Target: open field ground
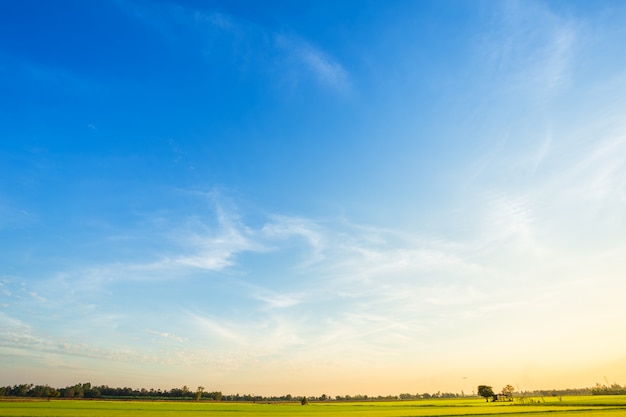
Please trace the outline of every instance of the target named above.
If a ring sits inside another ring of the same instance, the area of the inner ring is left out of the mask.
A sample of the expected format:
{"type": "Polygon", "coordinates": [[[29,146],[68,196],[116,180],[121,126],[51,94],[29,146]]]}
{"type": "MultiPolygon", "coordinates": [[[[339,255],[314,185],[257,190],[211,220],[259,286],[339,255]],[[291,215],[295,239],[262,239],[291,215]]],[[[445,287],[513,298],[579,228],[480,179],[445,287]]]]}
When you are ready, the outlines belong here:
{"type": "Polygon", "coordinates": [[[591,397],[559,397],[534,398],[532,404],[506,403],[487,403],[480,399],[450,399],[406,401],[342,403],[343,402],[315,403],[304,406],[293,403],[285,404],[189,402],[67,400],[37,401],[0,401],[0,416],[39,417],[97,417],[134,416],[138,417],[175,416],[194,417],[199,416],[270,417],[276,416],[307,417],[342,416],[354,417],[465,416],[491,416],[511,414],[537,417],[544,416],[611,417],[626,416],[626,396],[595,396],[591,397]]]}

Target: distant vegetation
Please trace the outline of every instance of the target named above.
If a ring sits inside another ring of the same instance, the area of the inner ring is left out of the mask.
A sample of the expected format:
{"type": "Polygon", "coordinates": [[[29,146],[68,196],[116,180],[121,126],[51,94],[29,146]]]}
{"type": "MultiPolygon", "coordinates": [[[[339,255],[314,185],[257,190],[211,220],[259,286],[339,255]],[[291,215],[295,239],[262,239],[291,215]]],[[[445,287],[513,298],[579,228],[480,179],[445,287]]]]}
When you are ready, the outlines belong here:
{"type": "Polygon", "coordinates": [[[590,396],[551,397],[527,397],[524,403],[518,401],[507,403],[483,401],[475,396],[464,398],[381,401],[373,400],[355,402],[341,401],[315,402],[303,400],[277,403],[268,401],[262,402],[238,402],[141,400],[137,401],[83,400],[69,399],[50,401],[38,399],[27,400],[6,398],[0,399],[0,416],[29,417],[66,417],[71,416],[94,417],[129,416],[136,417],[193,416],[256,417],[285,417],[289,416],[312,417],[414,417],[455,416],[464,417],[481,416],[485,417],[508,416],[558,417],[563,416],[594,417],[624,417],[626,413],[626,396],[590,396]]]}
{"type": "Polygon", "coordinates": [[[362,401],[385,400],[407,400],[437,398],[456,398],[463,397],[463,394],[441,392],[417,394],[403,393],[399,395],[371,396],[361,394],[351,395],[339,395],[332,397],[325,394],[318,396],[294,396],[290,394],[278,396],[264,396],[245,394],[232,394],[226,395],[219,391],[205,391],[204,387],[198,387],[194,392],[185,386],[168,390],[140,388],[142,389],[135,389],[127,387],[115,388],[104,385],[94,386],[90,383],[83,383],[63,388],[54,388],[46,385],[21,384],[12,386],[0,387],[0,397],[62,398],[78,399],[82,398],[123,399],[156,399],[189,400],[235,401],[256,402],[269,401],[300,402],[304,400],[319,401],[362,401]]]}
{"type": "MultiPolygon", "coordinates": [[[[318,396],[294,396],[290,394],[278,396],[264,396],[245,394],[224,394],[220,391],[205,391],[205,388],[200,386],[196,390],[192,390],[185,386],[168,390],[140,388],[136,389],[127,387],[119,388],[110,387],[105,385],[94,386],[90,383],[81,383],[63,388],[55,388],[45,385],[22,384],[10,386],[0,387],[0,397],[60,398],[78,399],[82,398],[121,399],[143,399],[194,400],[244,402],[297,402],[308,403],[308,401],[362,401],[401,400],[414,400],[421,399],[474,397],[475,395],[442,392],[430,393],[402,393],[398,395],[375,396],[361,395],[339,395],[332,397],[325,394],[318,396]]],[[[539,390],[515,392],[511,385],[507,385],[498,396],[524,398],[533,396],[542,397],[551,397],[593,395],[626,395],[626,387],[615,383],[610,385],[597,384],[592,388],[552,390],[539,390]]],[[[496,400],[496,395],[490,386],[482,385],[478,387],[478,395],[486,398],[496,400]]]]}
{"type": "Polygon", "coordinates": [[[609,386],[605,385],[596,384],[596,386],[591,389],[591,395],[626,395],[626,386],[621,386],[615,383],[609,386]]]}
{"type": "Polygon", "coordinates": [[[427,393],[402,393],[398,395],[386,395],[370,396],[362,394],[329,396],[325,394],[318,396],[294,396],[290,394],[278,396],[263,396],[247,394],[224,394],[220,391],[205,392],[204,387],[198,387],[194,392],[185,386],[168,390],[140,388],[142,389],[135,389],[127,387],[115,388],[104,385],[94,386],[90,383],[83,383],[63,388],[54,388],[46,385],[21,384],[12,386],[0,387],[0,397],[62,398],[75,399],[85,398],[92,399],[154,399],[232,401],[257,402],[301,402],[305,400],[310,401],[373,401],[396,400],[408,400],[438,398],[460,398],[466,396],[463,394],[443,392],[427,393]]]}

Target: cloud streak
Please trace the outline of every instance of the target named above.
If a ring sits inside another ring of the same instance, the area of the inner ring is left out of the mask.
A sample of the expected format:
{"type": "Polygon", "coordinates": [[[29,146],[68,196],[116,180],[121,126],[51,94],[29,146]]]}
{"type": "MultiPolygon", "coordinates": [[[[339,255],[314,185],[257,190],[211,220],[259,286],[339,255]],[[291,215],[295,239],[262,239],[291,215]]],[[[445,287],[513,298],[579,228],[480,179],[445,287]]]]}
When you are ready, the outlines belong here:
{"type": "Polygon", "coordinates": [[[287,53],[288,61],[293,62],[297,69],[298,65],[314,76],[319,83],[325,86],[342,90],[346,89],[348,85],[348,73],[342,65],[320,49],[305,41],[295,36],[289,36],[281,34],[275,34],[274,37],[277,47],[283,50],[287,53]]]}
{"type": "Polygon", "coordinates": [[[322,48],[296,34],[287,34],[274,31],[257,23],[223,11],[190,9],[167,3],[150,7],[133,3],[124,2],[119,4],[121,9],[153,28],[172,43],[182,41],[182,38],[192,38],[205,51],[197,51],[210,55],[223,35],[228,36],[232,56],[237,63],[239,72],[260,71],[266,75],[279,74],[280,82],[287,81],[295,86],[307,80],[312,80],[322,87],[337,91],[345,91],[349,85],[349,73],[341,63],[322,48]]]}
{"type": "Polygon", "coordinates": [[[503,91],[529,91],[540,96],[552,94],[558,88],[567,84],[570,76],[572,62],[576,55],[576,49],[584,27],[576,20],[566,18],[551,11],[548,6],[538,2],[526,3],[511,1],[502,4],[503,6],[496,15],[493,31],[483,40],[482,45],[493,66],[494,77],[503,81],[502,85],[503,91]]]}

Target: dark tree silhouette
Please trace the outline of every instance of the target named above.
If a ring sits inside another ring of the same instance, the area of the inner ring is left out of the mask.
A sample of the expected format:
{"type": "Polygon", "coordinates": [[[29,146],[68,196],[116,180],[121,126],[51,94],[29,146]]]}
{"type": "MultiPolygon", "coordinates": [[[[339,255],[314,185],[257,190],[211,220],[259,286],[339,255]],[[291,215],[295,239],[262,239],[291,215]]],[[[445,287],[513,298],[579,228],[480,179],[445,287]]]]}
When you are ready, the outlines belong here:
{"type": "Polygon", "coordinates": [[[486,398],[487,403],[489,401],[489,397],[493,397],[495,394],[492,387],[490,386],[483,385],[479,385],[478,388],[478,395],[483,397],[486,398]]]}

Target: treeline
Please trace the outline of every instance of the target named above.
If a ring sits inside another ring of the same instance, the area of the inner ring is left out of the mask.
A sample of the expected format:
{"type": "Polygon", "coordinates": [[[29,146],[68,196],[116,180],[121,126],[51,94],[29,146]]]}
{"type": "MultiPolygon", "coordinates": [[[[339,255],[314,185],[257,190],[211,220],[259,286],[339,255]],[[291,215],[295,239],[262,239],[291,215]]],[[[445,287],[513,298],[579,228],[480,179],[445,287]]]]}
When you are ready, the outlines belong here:
{"type": "Polygon", "coordinates": [[[562,396],[575,396],[592,395],[591,388],[570,388],[566,389],[562,389],[556,390],[557,389],[547,390],[537,390],[516,392],[514,395],[517,397],[540,397],[555,396],[553,397],[562,396]]]}
{"type": "MultiPolygon", "coordinates": [[[[110,387],[106,385],[94,386],[90,383],[82,383],[62,388],[54,388],[46,385],[21,384],[12,386],[0,387],[0,397],[62,398],[73,399],[151,399],[184,400],[236,401],[251,402],[291,402],[302,401],[303,396],[294,396],[290,394],[279,396],[262,396],[246,394],[237,394],[225,395],[218,391],[205,391],[204,387],[198,387],[194,392],[186,386],[179,388],[173,388],[169,390],[153,389],[135,389],[127,387],[119,388],[110,387]]],[[[454,398],[463,396],[456,393],[446,393],[439,392],[431,394],[427,393],[419,394],[403,393],[399,395],[376,396],[360,395],[338,395],[333,398],[325,394],[318,396],[305,396],[308,401],[365,401],[404,400],[438,398],[454,398]]]]}
{"type": "MultiPolygon", "coordinates": [[[[46,385],[21,384],[12,386],[0,387],[0,396],[43,398],[86,398],[95,399],[99,398],[104,399],[160,399],[211,400],[218,401],[235,396],[224,396],[220,391],[210,392],[204,391],[204,387],[200,387],[195,391],[191,391],[188,387],[178,388],[173,388],[170,390],[152,389],[148,390],[144,388],[140,389],[135,389],[127,387],[120,388],[110,387],[106,385],[94,386],[90,383],[83,383],[63,388],[54,388],[46,385]]],[[[248,400],[241,397],[237,396],[238,399],[243,401],[248,400]]]]}
{"type": "Polygon", "coordinates": [[[459,393],[441,392],[437,392],[431,394],[427,393],[419,394],[420,393],[415,394],[405,393],[400,394],[397,398],[403,400],[423,399],[438,398],[456,398],[465,397],[465,393],[457,394],[459,393]]]}
{"type": "Polygon", "coordinates": [[[609,386],[607,385],[602,385],[598,383],[595,387],[591,389],[591,395],[626,395],[626,386],[621,386],[618,384],[614,383],[609,386]]]}
{"type": "MultiPolygon", "coordinates": [[[[279,396],[262,396],[246,394],[225,395],[220,391],[205,391],[204,387],[198,387],[194,392],[185,386],[168,390],[154,389],[135,389],[127,387],[120,388],[110,387],[106,385],[94,386],[90,383],[81,383],[63,388],[54,388],[47,385],[22,384],[10,386],[0,387],[0,397],[60,398],[77,399],[75,398],[100,399],[152,399],[175,400],[237,401],[250,402],[283,402],[300,401],[305,398],[311,401],[369,401],[392,400],[408,400],[438,398],[451,398],[464,397],[464,394],[439,392],[431,394],[427,393],[419,394],[403,393],[399,395],[376,396],[360,395],[338,395],[333,398],[325,394],[318,397],[312,396],[294,396],[290,394],[279,396]]],[[[523,391],[515,394],[516,397],[543,396],[609,395],[626,395],[626,385],[624,386],[615,383],[610,385],[597,384],[592,388],[523,391]]]]}
{"type": "Polygon", "coordinates": [[[43,386],[41,385],[25,384],[21,384],[12,386],[0,387],[0,396],[5,397],[23,397],[44,398],[59,397],[60,394],[58,390],[47,385],[43,386]]]}
{"type": "MultiPolygon", "coordinates": [[[[185,386],[168,390],[140,388],[142,389],[111,387],[106,385],[94,386],[90,383],[80,383],[63,388],[54,388],[47,385],[22,384],[11,386],[0,387],[0,397],[51,398],[82,399],[122,399],[126,400],[135,399],[158,400],[183,400],[232,401],[253,402],[270,401],[279,402],[300,401],[305,397],[299,396],[293,396],[289,394],[281,396],[262,396],[246,394],[238,394],[225,395],[220,391],[205,391],[204,387],[198,387],[194,392],[185,386]]],[[[323,394],[320,398],[306,397],[311,400],[322,399],[331,399],[323,394]]]]}
{"type": "Polygon", "coordinates": [[[566,389],[556,390],[545,390],[523,391],[516,396],[569,396],[592,395],[626,395],[626,385],[622,386],[616,383],[609,385],[604,385],[597,383],[595,387],[589,388],[566,389]]]}

